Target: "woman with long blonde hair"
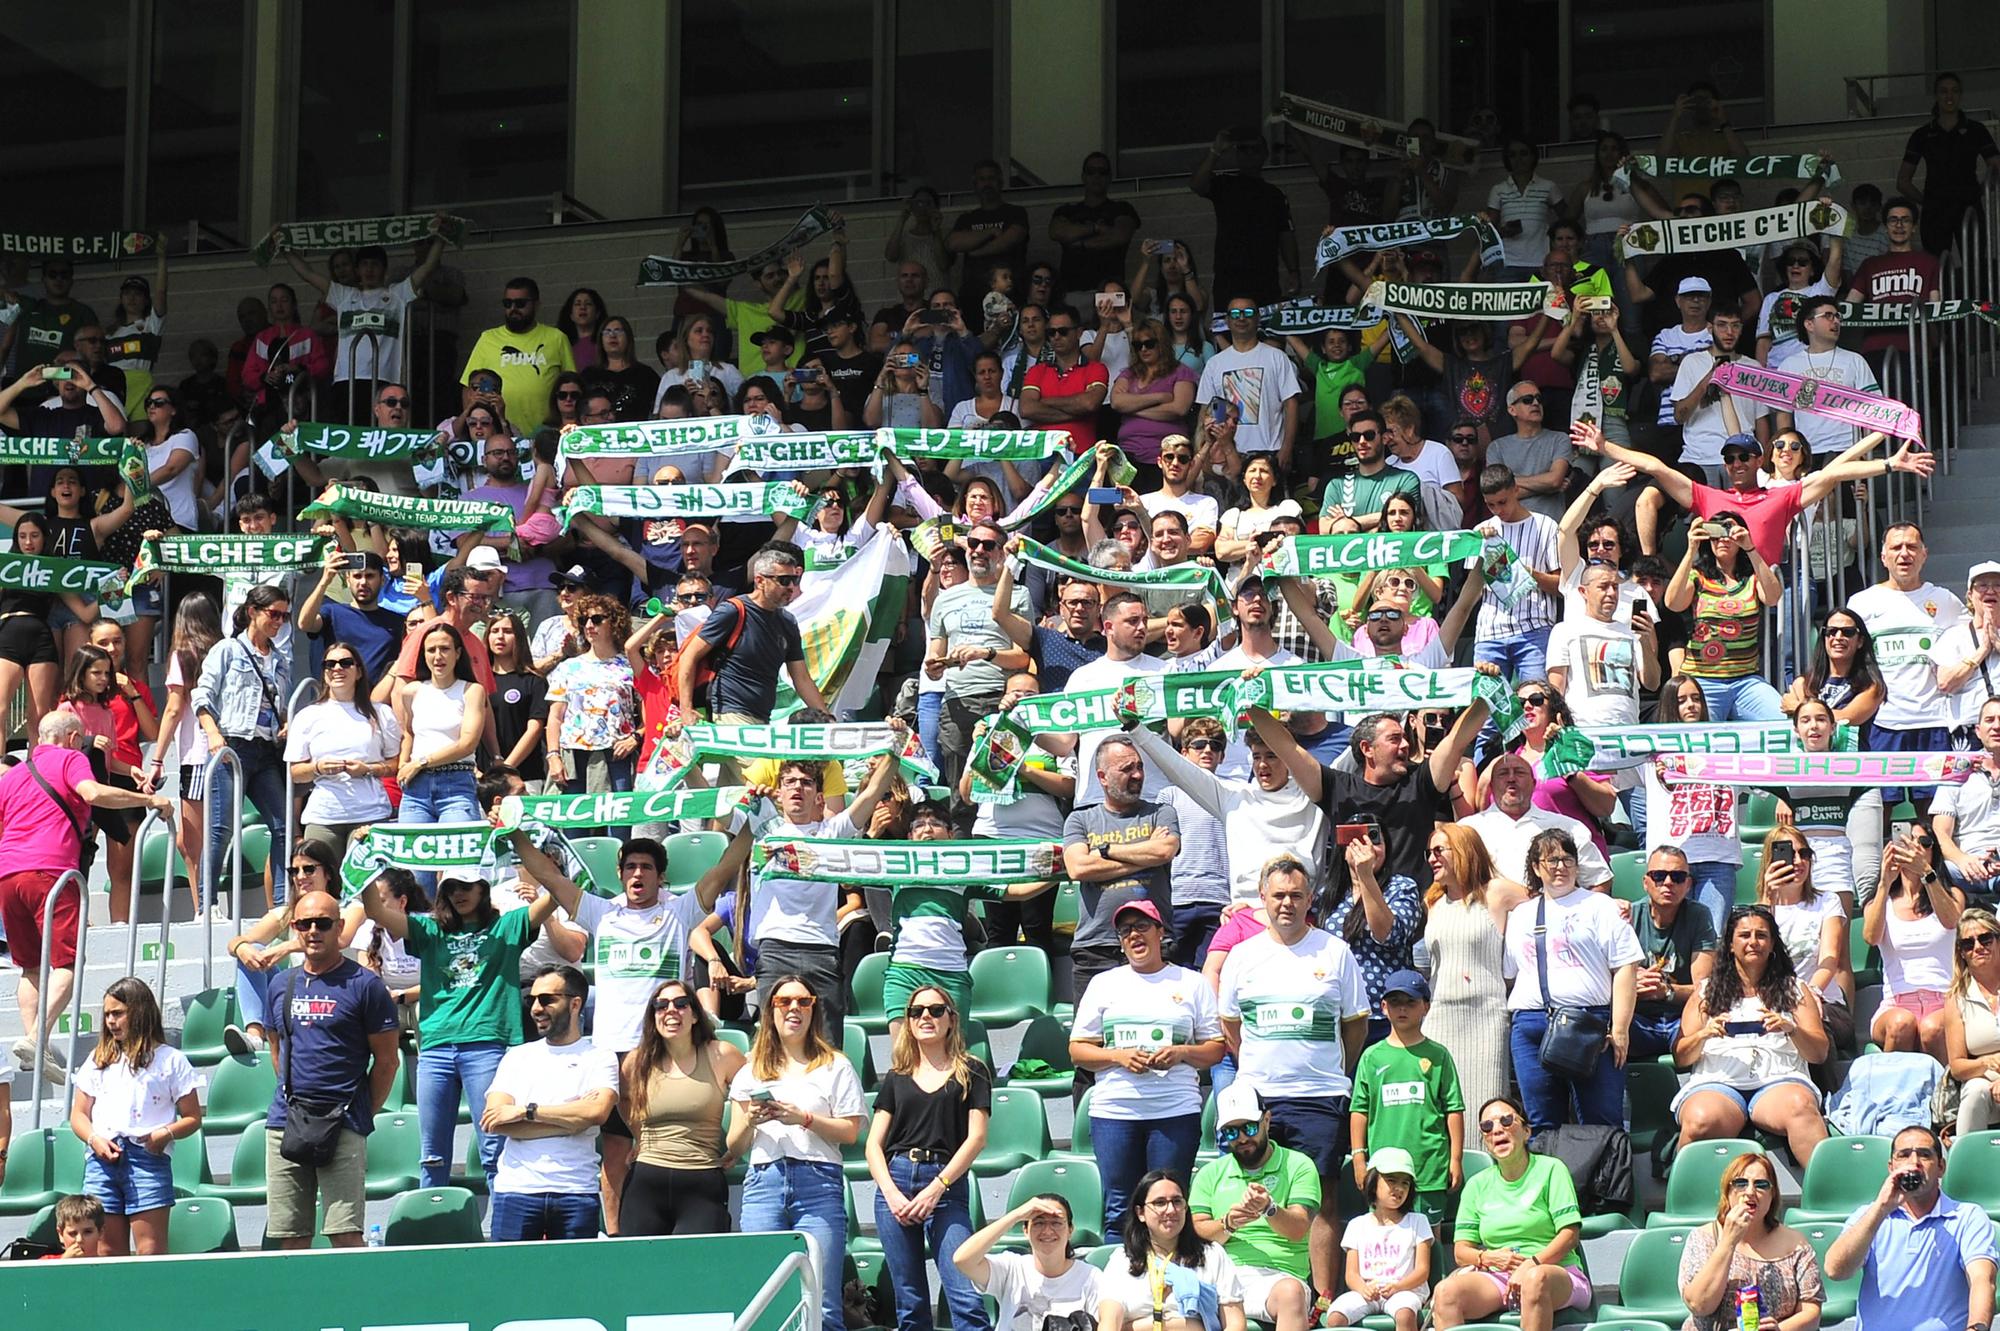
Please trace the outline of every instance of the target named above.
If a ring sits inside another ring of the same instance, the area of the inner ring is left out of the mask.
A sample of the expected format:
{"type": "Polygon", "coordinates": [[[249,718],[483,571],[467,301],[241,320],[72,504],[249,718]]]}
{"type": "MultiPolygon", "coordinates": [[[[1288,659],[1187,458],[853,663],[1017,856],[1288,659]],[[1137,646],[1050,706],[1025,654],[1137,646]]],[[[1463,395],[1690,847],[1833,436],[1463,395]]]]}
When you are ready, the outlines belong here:
{"type": "Polygon", "coordinates": [[[2000,1006],[2000,918],[1986,906],[1972,906],[1961,912],[1957,923],[1953,972],[1943,1012],[1948,1075],[1961,1086],[1957,1121],[1957,1136],[1990,1128],[2000,1116],[2000,1006]]]}
{"type": "Polygon", "coordinates": [[[1503,1009],[1506,987],[1501,974],[1506,914],[1528,896],[1527,888],[1498,874],[1484,844],[1473,829],[1458,823],[1439,823],[1428,842],[1428,864],[1434,876],[1425,898],[1428,913],[1424,940],[1432,987],[1432,1010],[1425,1023],[1426,1033],[1446,1047],[1456,1063],[1467,1103],[1480,1102],[1507,1091],[1508,1023],[1503,1009]]]}

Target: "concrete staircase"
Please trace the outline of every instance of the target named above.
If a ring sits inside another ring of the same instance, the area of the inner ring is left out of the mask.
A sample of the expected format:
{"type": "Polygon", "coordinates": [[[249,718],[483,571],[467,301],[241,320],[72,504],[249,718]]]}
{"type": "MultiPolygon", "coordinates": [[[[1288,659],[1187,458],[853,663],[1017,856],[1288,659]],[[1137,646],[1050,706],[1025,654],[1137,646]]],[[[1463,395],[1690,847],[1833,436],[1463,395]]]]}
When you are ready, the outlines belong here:
{"type": "MultiPolygon", "coordinates": [[[[1925,501],[1921,519],[1929,552],[1926,575],[1931,582],[1962,592],[1968,568],[1982,560],[2000,558],[2000,500],[2000,388],[2000,381],[1988,380],[1985,399],[1972,402],[1968,427],[1959,433],[1950,452],[1950,474],[1937,476],[1925,501]]],[[[1867,552],[1866,571],[1875,578],[1881,576],[1874,552],[1867,552]]]]}

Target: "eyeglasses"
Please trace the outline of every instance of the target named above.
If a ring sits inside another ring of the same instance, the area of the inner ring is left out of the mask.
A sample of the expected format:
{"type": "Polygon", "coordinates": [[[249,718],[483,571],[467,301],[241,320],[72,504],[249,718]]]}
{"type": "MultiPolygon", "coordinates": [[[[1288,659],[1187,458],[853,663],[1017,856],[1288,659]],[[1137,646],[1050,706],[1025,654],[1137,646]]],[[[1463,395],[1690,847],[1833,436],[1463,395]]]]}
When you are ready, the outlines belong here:
{"type": "Polygon", "coordinates": [[[1519,1121],[1517,1116],[1512,1113],[1504,1113],[1491,1119],[1481,1119],[1478,1124],[1479,1130],[1483,1133],[1489,1134],[1499,1130],[1510,1129],[1516,1126],[1519,1121]]]}
{"type": "Polygon", "coordinates": [[[1722,450],[1722,459],[1724,463],[1733,463],[1737,464],[1756,461],[1762,457],[1761,450],[1752,450],[1731,448],[1722,450]]]}
{"type": "Polygon", "coordinates": [[[1647,870],[1645,875],[1648,880],[1654,883],[1663,885],[1670,884],[1679,885],[1687,883],[1691,876],[1687,870],[1663,870],[1659,871],[1647,870]]]}
{"type": "Polygon", "coordinates": [[[1145,1203],[1146,1207],[1159,1211],[1170,1211],[1182,1209],[1187,1205],[1184,1197],[1174,1196],[1152,1199],[1145,1203]]]}
{"type": "Polygon", "coordinates": [[[1957,944],[1958,951],[1962,954],[1967,954],[1977,949],[1991,948],[2000,943],[2000,936],[1990,931],[1960,938],[1957,944]]]}
{"type": "Polygon", "coordinates": [[[295,878],[305,876],[320,871],[322,867],[316,863],[309,863],[305,864],[288,866],[288,875],[295,878]]]}
{"type": "Polygon", "coordinates": [[[1557,854],[1545,854],[1540,861],[1540,865],[1543,869],[1550,870],[1576,867],[1578,863],[1577,857],[1569,855],[1557,854]]]}
{"type": "Polygon", "coordinates": [[[300,932],[312,932],[331,931],[337,928],[339,923],[338,918],[313,916],[294,918],[293,925],[294,930],[300,932]]]}
{"type": "Polygon", "coordinates": [[[691,1009],[693,1005],[693,999],[686,995],[664,995],[654,999],[652,1006],[656,1013],[672,1011],[683,1011],[691,1009]]]}
{"type": "Polygon", "coordinates": [[[1030,286],[1047,285],[1052,285],[1054,279],[1052,274],[1044,273],[1037,273],[1030,277],[1029,282],[1030,286]]]}
{"type": "Polygon", "coordinates": [[[1201,738],[1187,741],[1183,747],[1190,751],[1219,752],[1225,752],[1227,748],[1226,742],[1219,738],[1201,738]]]}
{"type": "Polygon", "coordinates": [[[529,994],[528,999],[529,1004],[536,1007],[558,1005],[569,996],[565,993],[557,993],[553,994],[529,994]]]}
{"type": "Polygon", "coordinates": [[[583,616],[581,622],[585,627],[608,623],[611,617],[603,613],[583,616]]]}
{"type": "Polygon", "coordinates": [[[1731,1179],[1730,1186],[1731,1191],[1742,1191],[1755,1190],[1761,1192],[1772,1192],[1774,1185],[1770,1179],[1761,1177],[1754,1178],[1746,1176],[1731,1179]]]}
{"type": "Polygon", "coordinates": [[[1400,622],[1404,617],[1402,610],[1391,608],[1381,608],[1368,611],[1366,617],[1368,622],[1385,621],[1400,622]]]}
{"type": "Polygon", "coordinates": [[[1158,346],[1158,338],[1150,338],[1136,339],[1132,340],[1130,344],[1134,350],[1143,350],[1152,349],[1158,346]]]}
{"type": "Polygon", "coordinates": [[[1540,394],[1522,394],[1511,400],[1514,405],[1521,405],[1532,404],[1539,405],[1542,401],[1540,394]]]}
{"type": "Polygon", "coordinates": [[[1550,700],[1548,693],[1538,691],[1520,695],[1519,702],[1524,707],[1546,708],[1550,700]]]}
{"type": "Polygon", "coordinates": [[[1082,505],[1061,505],[1053,509],[1054,515],[1060,517],[1073,517],[1080,516],[1082,509],[1082,505]]]}
{"type": "Polygon", "coordinates": [[[920,1017],[928,1017],[934,1019],[942,1019],[951,1015],[952,1008],[946,1003],[919,1004],[913,1003],[906,1008],[906,1017],[913,1019],[920,1017]]]}
{"type": "Polygon", "coordinates": [[[1822,629],[1823,636],[1831,638],[1859,638],[1859,628],[1854,626],[1828,625],[1822,629]]]}
{"type": "Polygon", "coordinates": [[[782,1010],[797,1010],[810,1009],[816,1005],[816,997],[811,995],[783,995],[773,998],[773,1006],[782,1010]]]}
{"type": "Polygon", "coordinates": [[[354,658],[327,658],[323,663],[325,670],[349,670],[357,667],[358,661],[354,658]]]}
{"type": "Polygon", "coordinates": [[[1262,1124],[1258,1122],[1247,1122],[1218,1127],[1216,1134],[1218,1145],[1225,1148],[1240,1138],[1254,1138],[1262,1132],[1262,1124]]]}
{"type": "Polygon", "coordinates": [[[1786,261],[1784,266],[1789,269],[1792,268],[1804,268],[1808,269],[1812,267],[1812,260],[1801,258],[1795,258],[1786,261]]]}

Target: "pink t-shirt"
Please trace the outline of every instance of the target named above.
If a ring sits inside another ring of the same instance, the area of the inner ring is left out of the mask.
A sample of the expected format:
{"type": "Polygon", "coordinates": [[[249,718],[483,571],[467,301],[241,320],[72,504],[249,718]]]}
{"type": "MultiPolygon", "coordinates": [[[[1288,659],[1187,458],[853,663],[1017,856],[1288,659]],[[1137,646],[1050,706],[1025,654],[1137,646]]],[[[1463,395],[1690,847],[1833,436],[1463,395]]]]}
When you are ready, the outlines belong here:
{"type": "Polygon", "coordinates": [[[93,778],[88,761],[82,751],[39,745],[28,759],[0,775],[0,871],[10,873],[37,870],[59,873],[79,867],[81,844],[75,828],[89,828],[90,806],[75,790],[79,783],[93,778]],[[27,765],[30,761],[75,817],[74,825],[36,780],[27,765]]]}
{"type": "Polygon", "coordinates": [[[1261,918],[1261,908],[1251,907],[1237,912],[1221,924],[1211,939],[1208,949],[1211,955],[1224,954],[1242,941],[1267,931],[1267,922],[1261,918]]]}

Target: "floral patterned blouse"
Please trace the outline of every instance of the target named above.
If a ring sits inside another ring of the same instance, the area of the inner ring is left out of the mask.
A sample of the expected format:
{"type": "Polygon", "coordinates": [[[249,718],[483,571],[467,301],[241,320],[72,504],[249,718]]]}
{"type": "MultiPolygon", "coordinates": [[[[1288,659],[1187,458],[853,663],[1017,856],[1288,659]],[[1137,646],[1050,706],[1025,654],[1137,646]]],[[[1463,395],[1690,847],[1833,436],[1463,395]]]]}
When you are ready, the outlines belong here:
{"type": "MultiPolygon", "coordinates": [[[[1775,1259],[1765,1259],[1741,1244],[1732,1255],[1724,1299],[1712,1315],[1690,1314],[1683,1331],[1731,1331],[1739,1325],[1737,1291],[1754,1283],[1759,1292],[1760,1326],[1774,1326],[1778,1320],[1794,1315],[1803,1303],[1825,1304],[1826,1294],[1817,1254],[1803,1241],[1793,1251],[1775,1259]]],[[[1697,1274],[1713,1253],[1717,1238],[1717,1226],[1711,1222],[1689,1233],[1680,1266],[1679,1278],[1683,1286],[1697,1274]]]]}
{"type": "Polygon", "coordinates": [[[635,734],[639,724],[639,706],[630,663],[623,653],[604,660],[589,652],[562,661],[548,676],[547,702],[565,704],[557,744],[563,749],[606,750],[617,741],[635,734]]]}

